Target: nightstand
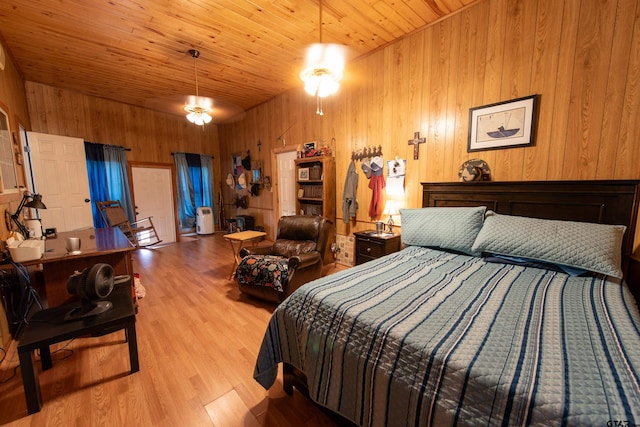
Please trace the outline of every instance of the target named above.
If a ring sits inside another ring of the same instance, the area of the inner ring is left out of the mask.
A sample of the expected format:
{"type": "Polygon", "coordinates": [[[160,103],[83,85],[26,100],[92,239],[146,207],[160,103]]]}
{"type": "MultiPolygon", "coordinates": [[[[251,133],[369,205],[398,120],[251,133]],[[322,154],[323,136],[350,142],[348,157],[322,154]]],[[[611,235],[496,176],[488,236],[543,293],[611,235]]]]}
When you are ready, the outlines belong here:
{"type": "Polygon", "coordinates": [[[366,262],[392,253],[400,250],[401,242],[401,238],[400,234],[384,233],[379,234],[374,231],[364,231],[360,232],[353,232],[356,239],[356,249],[355,256],[356,266],[366,262]]]}

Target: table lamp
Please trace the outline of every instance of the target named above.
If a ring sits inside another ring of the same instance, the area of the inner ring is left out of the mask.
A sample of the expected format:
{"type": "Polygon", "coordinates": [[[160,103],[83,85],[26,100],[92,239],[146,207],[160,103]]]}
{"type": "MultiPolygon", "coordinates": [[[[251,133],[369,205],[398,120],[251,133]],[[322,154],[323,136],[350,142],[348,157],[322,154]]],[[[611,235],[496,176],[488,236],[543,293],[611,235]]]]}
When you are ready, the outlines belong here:
{"type": "Polygon", "coordinates": [[[392,233],[393,225],[394,227],[393,215],[399,215],[399,211],[395,201],[391,200],[387,200],[385,205],[384,212],[383,210],[383,215],[388,215],[389,217],[387,224],[389,234],[390,233],[392,233]]]}
{"type": "Polygon", "coordinates": [[[25,193],[17,209],[14,213],[10,215],[11,221],[15,224],[19,231],[25,238],[29,238],[29,232],[27,228],[24,224],[20,222],[20,214],[24,208],[46,209],[46,205],[42,202],[42,196],[39,194],[31,194],[25,193]]]}

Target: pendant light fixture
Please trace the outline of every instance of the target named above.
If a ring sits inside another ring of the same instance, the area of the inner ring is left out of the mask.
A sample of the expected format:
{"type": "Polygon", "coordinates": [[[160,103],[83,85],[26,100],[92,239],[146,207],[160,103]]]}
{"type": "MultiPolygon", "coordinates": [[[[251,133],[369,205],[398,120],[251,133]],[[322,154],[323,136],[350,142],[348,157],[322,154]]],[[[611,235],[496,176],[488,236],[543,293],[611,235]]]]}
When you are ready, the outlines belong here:
{"type": "Polygon", "coordinates": [[[317,105],[316,114],[323,115],[322,98],[336,93],[340,86],[340,82],[343,76],[344,64],[344,46],[336,44],[326,44],[322,42],[322,0],[319,0],[319,42],[310,46],[307,50],[305,62],[305,66],[300,73],[300,78],[305,84],[305,91],[311,95],[316,97],[317,105]]]}
{"type": "Polygon", "coordinates": [[[202,126],[205,124],[210,123],[212,119],[211,112],[212,114],[212,107],[209,102],[202,102],[206,99],[199,98],[198,87],[197,59],[201,53],[198,50],[192,49],[188,52],[194,59],[195,85],[196,93],[195,97],[189,97],[189,103],[183,108],[187,113],[187,119],[192,123],[202,126]]]}

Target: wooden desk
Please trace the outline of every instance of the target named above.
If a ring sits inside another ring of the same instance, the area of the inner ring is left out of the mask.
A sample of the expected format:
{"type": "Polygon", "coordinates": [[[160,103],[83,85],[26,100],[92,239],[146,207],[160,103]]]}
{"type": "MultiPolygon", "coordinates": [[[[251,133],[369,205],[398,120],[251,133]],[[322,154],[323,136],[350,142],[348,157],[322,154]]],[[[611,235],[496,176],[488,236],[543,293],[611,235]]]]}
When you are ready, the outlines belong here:
{"type": "Polygon", "coordinates": [[[266,236],[266,232],[252,231],[249,230],[235,233],[227,234],[222,237],[229,241],[234,255],[234,264],[229,277],[230,281],[234,277],[235,271],[241,260],[239,254],[240,250],[245,242],[250,242],[254,244],[260,241],[266,236]]]}
{"type": "Polygon", "coordinates": [[[75,231],[58,233],[57,238],[48,238],[45,243],[45,253],[41,259],[21,263],[26,266],[42,265],[47,306],[54,307],[69,301],[73,297],[66,291],[66,284],[68,277],[76,271],[81,271],[98,263],[106,263],[112,266],[116,275],[133,275],[131,253],[135,248],[119,228],[107,228],[97,229],[89,228],[75,231]],[[66,241],[67,237],[79,237],[81,241],[81,254],[71,255],[66,252],[66,241]]]}

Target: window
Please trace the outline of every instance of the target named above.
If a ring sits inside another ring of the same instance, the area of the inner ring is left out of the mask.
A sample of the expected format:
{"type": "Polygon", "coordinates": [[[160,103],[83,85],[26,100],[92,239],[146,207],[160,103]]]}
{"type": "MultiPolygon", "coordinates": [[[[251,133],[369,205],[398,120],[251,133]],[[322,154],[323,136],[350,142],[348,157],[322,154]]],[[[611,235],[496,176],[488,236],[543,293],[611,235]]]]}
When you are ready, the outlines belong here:
{"type": "Polygon", "coordinates": [[[15,144],[17,149],[17,144],[12,143],[12,135],[10,131],[7,115],[1,108],[0,110],[0,192],[16,192],[18,189],[17,176],[14,161],[14,146],[15,144]]]}

